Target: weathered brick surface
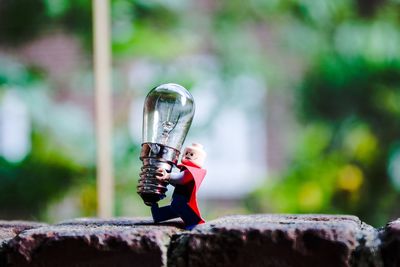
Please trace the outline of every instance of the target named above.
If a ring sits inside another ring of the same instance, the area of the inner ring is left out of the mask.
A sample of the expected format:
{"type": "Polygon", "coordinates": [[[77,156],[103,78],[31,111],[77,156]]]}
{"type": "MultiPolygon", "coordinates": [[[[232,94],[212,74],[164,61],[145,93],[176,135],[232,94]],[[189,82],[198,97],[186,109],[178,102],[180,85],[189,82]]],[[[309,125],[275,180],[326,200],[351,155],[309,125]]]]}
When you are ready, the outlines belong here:
{"type": "Polygon", "coordinates": [[[78,220],[67,221],[56,225],[43,227],[24,231],[10,242],[11,251],[8,255],[8,265],[13,266],[92,266],[164,266],[166,262],[166,254],[170,236],[181,231],[176,223],[167,224],[160,226],[152,225],[150,220],[138,219],[115,219],[111,220],[77,219],[78,220]]]}
{"type": "Polygon", "coordinates": [[[29,229],[40,227],[44,226],[45,224],[33,222],[17,221],[0,221],[0,266],[5,266],[6,264],[6,251],[8,247],[8,243],[14,238],[21,232],[24,230],[29,229]]]}
{"type": "Polygon", "coordinates": [[[25,230],[35,228],[42,227],[46,225],[47,224],[37,222],[15,221],[4,221],[0,220],[0,247],[8,243],[8,241],[15,237],[16,235],[25,230]]]}
{"type": "Polygon", "coordinates": [[[400,266],[400,219],[395,220],[389,223],[382,229],[380,234],[381,242],[381,247],[380,245],[382,257],[385,267],[391,267],[400,266]]]}
{"type": "Polygon", "coordinates": [[[76,219],[59,223],[51,226],[38,223],[0,221],[0,266],[42,266],[168,266],[174,267],[189,266],[267,266],[286,267],[321,266],[325,267],[336,266],[371,267],[400,266],[400,219],[390,223],[384,228],[378,230],[361,222],[356,216],[314,215],[265,215],[227,216],[198,226],[192,231],[182,230],[182,223],[176,221],[155,226],[150,219],[138,218],[120,218],[108,220],[92,219],[76,219]]]}
{"type": "Polygon", "coordinates": [[[375,259],[374,251],[376,251],[375,244],[376,232],[373,228],[362,224],[358,218],[353,216],[303,215],[250,215],[248,216],[228,216],[197,227],[192,231],[183,233],[175,237],[170,247],[168,260],[169,266],[255,266],[275,266],[279,267],[294,266],[302,267],[319,266],[329,267],[352,266],[373,266],[380,261],[375,259]]]}

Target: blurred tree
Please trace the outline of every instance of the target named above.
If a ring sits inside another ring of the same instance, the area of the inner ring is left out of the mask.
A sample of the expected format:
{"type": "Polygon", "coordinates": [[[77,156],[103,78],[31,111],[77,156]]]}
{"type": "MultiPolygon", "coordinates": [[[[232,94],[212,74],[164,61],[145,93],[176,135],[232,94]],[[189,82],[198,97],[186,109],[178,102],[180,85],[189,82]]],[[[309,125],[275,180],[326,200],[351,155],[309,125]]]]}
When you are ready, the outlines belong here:
{"type": "Polygon", "coordinates": [[[398,52],[400,48],[399,25],[398,16],[391,13],[399,7],[399,3],[392,1],[346,1],[330,2],[322,1],[317,5],[310,6],[308,1],[293,1],[295,8],[289,8],[295,18],[301,19],[303,25],[314,28],[322,41],[311,54],[309,66],[300,87],[296,92],[299,117],[306,127],[304,133],[299,135],[298,144],[286,171],[252,194],[247,200],[248,207],[253,211],[305,212],[346,213],[358,215],[363,220],[372,224],[381,225],[391,217],[400,215],[398,186],[394,183],[399,176],[393,171],[400,163],[396,157],[400,138],[400,60],[398,52]],[[352,6],[358,6],[358,10],[354,10],[352,6]]]}
{"type": "MultiPolygon", "coordinates": [[[[40,116],[44,116],[50,107],[54,112],[54,107],[48,106],[45,99],[39,99],[39,105],[35,102],[37,97],[34,93],[46,89],[39,71],[34,68],[29,68],[10,58],[3,56],[0,62],[0,83],[1,97],[5,96],[4,92],[8,90],[12,91],[19,96],[26,96],[24,103],[31,113],[22,116],[28,116],[29,129],[32,128],[32,133],[26,133],[30,139],[30,150],[26,156],[20,160],[10,161],[5,157],[0,157],[0,217],[6,219],[37,219],[45,214],[48,204],[63,197],[72,185],[80,183],[83,179],[90,177],[93,172],[89,165],[85,167],[81,164],[69,153],[61,149],[50,126],[54,121],[48,121],[42,124],[40,116]],[[46,109],[33,112],[32,106],[46,109]]],[[[3,134],[6,125],[3,119],[8,115],[2,107],[0,123],[3,134]]]]}
{"type": "Polygon", "coordinates": [[[43,0],[21,0],[17,1],[9,0],[2,0],[0,3],[0,44],[19,44],[28,40],[36,35],[44,24],[49,21],[46,15],[46,8],[43,0]]]}
{"type": "Polygon", "coordinates": [[[7,45],[18,45],[26,43],[28,41],[49,30],[61,28],[70,31],[83,37],[86,42],[91,43],[91,1],[86,1],[76,0],[68,1],[62,0],[58,1],[44,0],[20,0],[16,1],[10,0],[2,0],[0,3],[0,44],[7,45]]]}
{"type": "MultiPolygon", "coordinates": [[[[296,145],[287,169],[272,179],[248,198],[246,202],[250,211],[354,213],[371,224],[382,224],[388,217],[400,214],[396,204],[400,187],[400,104],[400,61],[399,0],[324,0],[238,1],[168,1],[112,0],[112,40],[116,66],[128,57],[135,57],[142,71],[135,78],[136,83],[150,78],[153,84],[170,79],[186,85],[198,85],[200,80],[208,80],[220,89],[215,96],[219,105],[211,112],[214,116],[223,109],[223,105],[242,105],[247,112],[262,113],[253,104],[254,99],[242,97],[263,88],[293,88],[300,120],[305,128],[297,134],[296,145]],[[244,77],[258,82],[258,86],[243,86],[238,81],[244,77]],[[302,65],[298,71],[295,64],[302,65]]],[[[82,144],[75,154],[60,148],[55,152],[47,147],[58,147],[57,138],[48,125],[35,125],[32,152],[25,160],[16,164],[0,159],[0,195],[4,190],[2,214],[13,214],[7,210],[13,199],[26,216],[36,216],[44,204],[61,195],[78,178],[86,178],[79,192],[84,215],[92,215],[95,209],[95,185],[92,174],[93,160],[89,159],[83,164],[77,163],[77,154],[82,154],[82,144]],[[28,196],[19,195],[32,188],[28,196]],[[44,186],[35,188],[35,180],[44,186]],[[55,181],[48,177],[61,177],[55,181]]],[[[65,31],[80,37],[90,54],[91,48],[91,0],[1,0],[0,5],[0,45],[7,46],[23,45],[42,34],[55,30],[65,31]]],[[[132,208],[124,203],[140,203],[134,191],[136,181],[131,175],[138,172],[139,166],[132,164],[132,159],[138,157],[140,144],[131,142],[125,121],[117,121],[115,134],[117,181],[117,214],[140,214],[143,206],[132,208]]],[[[2,68],[0,59],[0,86],[3,91],[17,86],[27,91],[36,89],[38,83],[47,83],[45,74],[31,66],[22,66],[27,70],[20,72],[21,64],[4,64],[6,68],[2,68]]],[[[116,72],[116,95],[125,86],[116,72]]],[[[87,135],[79,144],[88,143],[87,135]]],[[[53,127],[65,130],[60,123],[53,127]]],[[[123,99],[130,99],[133,95],[123,95],[123,99]]],[[[205,124],[211,124],[210,117],[205,124]]]]}
{"type": "Polygon", "coordinates": [[[4,219],[37,219],[40,215],[45,213],[49,203],[55,200],[59,200],[68,192],[67,190],[74,182],[76,185],[78,177],[83,177],[86,173],[85,169],[75,163],[70,159],[66,157],[56,150],[51,151],[43,150],[40,146],[39,136],[34,138],[32,152],[23,161],[16,163],[11,163],[1,158],[0,161],[0,216],[4,219]]]}
{"type": "MultiPolygon", "coordinates": [[[[48,204],[60,199],[70,190],[79,201],[81,215],[94,216],[96,209],[96,184],[94,180],[94,157],[89,156],[93,151],[93,132],[86,130],[92,126],[82,117],[83,113],[70,103],[62,104],[51,98],[55,93],[50,93],[48,84],[51,79],[45,71],[35,66],[27,66],[16,58],[0,55],[0,91],[17,90],[19,95],[23,97],[29,109],[33,132],[31,143],[31,151],[22,161],[14,163],[0,157],[0,218],[30,218],[45,217],[48,204]]],[[[92,1],[82,0],[35,0],[29,1],[21,0],[15,1],[5,0],[0,2],[0,47],[17,49],[42,36],[57,31],[65,32],[79,37],[90,57],[92,48],[92,1]]],[[[118,56],[134,55],[161,58],[167,60],[178,54],[182,47],[172,32],[177,21],[176,13],[166,5],[153,1],[131,0],[112,0],[113,32],[113,52],[118,56]]],[[[130,165],[132,158],[138,158],[139,144],[132,144],[128,133],[122,130],[122,134],[117,133],[115,142],[119,149],[117,155],[118,180],[116,186],[119,192],[117,196],[117,214],[123,213],[124,198],[128,196],[139,201],[139,197],[135,194],[136,179],[132,179],[132,173],[138,173],[137,166],[130,165]]],[[[90,72],[85,74],[90,77],[90,72]]],[[[56,87],[52,90],[60,90],[56,87]]]]}

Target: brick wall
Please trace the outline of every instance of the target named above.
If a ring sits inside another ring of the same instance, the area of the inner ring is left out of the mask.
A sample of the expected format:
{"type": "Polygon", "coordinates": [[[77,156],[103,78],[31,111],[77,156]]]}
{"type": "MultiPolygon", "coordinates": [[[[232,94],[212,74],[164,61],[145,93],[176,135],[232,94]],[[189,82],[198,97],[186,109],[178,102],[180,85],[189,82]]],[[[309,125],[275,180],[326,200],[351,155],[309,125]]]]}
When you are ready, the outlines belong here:
{"type": "Polygon", "coordinates": [[[400,266],[400,220],[391,222],[381,229],[376,229],[362,222],[354,216],[314,215],[242,215],[225,217],[200,225],[191,231],[182,230],[182,224],[176,221],[159,225],[152,224],[151,220],[142,218],[118,218],[109,220],[91,219],[76,219],[53,225],[15,221],[0,221],[0,266],[165,266],[321,266],[325,267],[352,266],[400,266]]]}

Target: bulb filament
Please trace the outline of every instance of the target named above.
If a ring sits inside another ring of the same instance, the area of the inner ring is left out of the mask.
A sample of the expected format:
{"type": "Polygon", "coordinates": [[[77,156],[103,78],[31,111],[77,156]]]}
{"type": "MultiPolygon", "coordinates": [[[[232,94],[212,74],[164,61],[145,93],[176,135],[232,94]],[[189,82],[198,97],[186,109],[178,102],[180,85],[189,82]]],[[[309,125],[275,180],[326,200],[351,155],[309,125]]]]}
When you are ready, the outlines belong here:
{"type": "Polygon", "coordinates": [[[166,144],[168,140],[170,132],[175,128],[176,124],[172,123],[174,122],[167,121],[163,121],[165,122],[162,122],[163,131],[162,134],[162,144],[166,144]]]}

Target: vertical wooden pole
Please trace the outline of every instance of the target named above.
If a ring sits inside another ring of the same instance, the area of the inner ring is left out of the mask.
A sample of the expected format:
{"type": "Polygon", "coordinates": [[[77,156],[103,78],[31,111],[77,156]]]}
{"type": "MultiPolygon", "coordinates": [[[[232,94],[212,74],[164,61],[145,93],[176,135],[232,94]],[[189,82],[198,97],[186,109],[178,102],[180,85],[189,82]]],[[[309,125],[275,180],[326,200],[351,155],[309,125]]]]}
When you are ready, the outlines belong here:
{"type": "Polygon", "coordinates": [[[113,217],[114,195],[113,167],[112,158],[112,105],[111,82],[110,29],[110,15],[109,0],[92,0],[93,8],[94,44],[94,69],[95,81],[96,103],[96,124],[97,146],[97,183],[98,205],[98,216],[104,218],[113,217]]]}

